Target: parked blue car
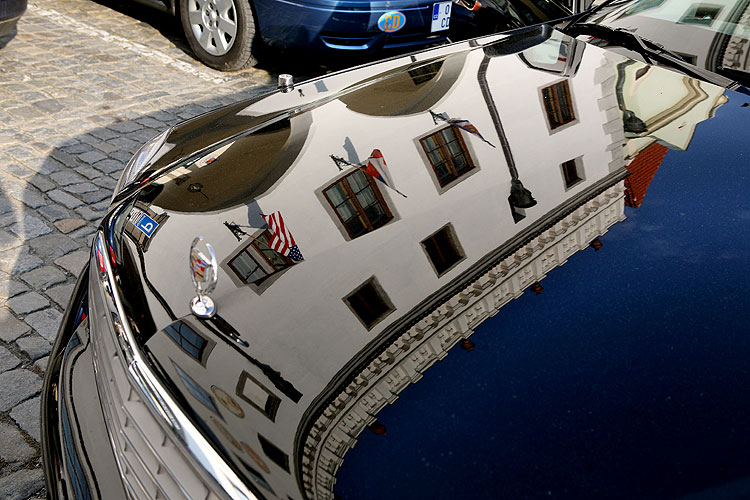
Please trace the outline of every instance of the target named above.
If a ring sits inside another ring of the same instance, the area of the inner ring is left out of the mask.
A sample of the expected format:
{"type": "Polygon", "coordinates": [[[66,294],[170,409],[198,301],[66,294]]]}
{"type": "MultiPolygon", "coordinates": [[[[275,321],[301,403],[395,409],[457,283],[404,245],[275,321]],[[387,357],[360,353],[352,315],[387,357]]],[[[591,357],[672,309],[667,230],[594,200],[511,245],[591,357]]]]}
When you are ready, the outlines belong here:
{"type": "Polygon", "coordinates": [[[475,28],[483,25],[482,32],[495,32],[563,18],[571,14],[568,0],[482,0],[481,9],[473,11],[458,5],[480,5],[474,0],[378,0],[139,0],[180,17],[188,41],[196,57],[209,66],[226,72],[255,65],[257,48],[262,43],[278,46],[335,54],[360,54],[365,56],[391,50],[414,50],[443,42],[480,34],[475,28]]]}

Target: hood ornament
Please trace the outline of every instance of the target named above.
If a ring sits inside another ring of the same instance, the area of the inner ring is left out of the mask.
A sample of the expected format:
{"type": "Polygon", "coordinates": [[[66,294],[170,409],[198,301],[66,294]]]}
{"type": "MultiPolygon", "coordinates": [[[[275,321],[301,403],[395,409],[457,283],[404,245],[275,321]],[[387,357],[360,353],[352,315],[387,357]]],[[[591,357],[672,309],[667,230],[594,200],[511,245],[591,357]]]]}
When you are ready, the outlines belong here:
{"type": "Polygon", "coordinates": [[[191,299],[190,304],[193,314],[201,318],[208,318],[213,317],[216,313],[216,307],[210,296],[216,286],[218,278],[218,267],[215,254],[210,244],[204,241],[203,237],[198,236],[194,239],[191,245],[190,252],[190,263],[191,279],[195,288],[197,295],[191,299]]]}

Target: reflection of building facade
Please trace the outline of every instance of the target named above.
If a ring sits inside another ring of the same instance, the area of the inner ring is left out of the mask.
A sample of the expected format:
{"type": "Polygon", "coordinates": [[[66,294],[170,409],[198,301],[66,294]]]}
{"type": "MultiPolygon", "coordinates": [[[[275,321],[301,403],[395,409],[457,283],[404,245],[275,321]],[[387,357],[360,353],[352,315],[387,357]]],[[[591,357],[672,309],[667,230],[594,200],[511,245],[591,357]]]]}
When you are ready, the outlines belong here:
{"type": "Polygon", "coordinates": [[[611,26],[631,30],[642,37],[660,42],[667,47],[679,47],[678,54],[693,65],[723,74],[731,78],[733,73],[743,74],[745,79],[750,77],[750,57],[747,50],[750,45],[750,3],[746,0],[712,0],[708,2],[686,2],[682,0],[641,0],[612,10],[604,19],[604,23],[611,26]],[[637,23],[632,22],[637,15],[637,23]]]}
{"type": "MultiPolygon", "coordinates": [[[[384,62],[392,77],[354,86],[341,97],[296,113],[268,132],[269,144],[254,138],[238,138],[224,150],[201,152],[200,158],[160,181],[151,210],[171,218],[142,251],[144,272],[164,299],[148,294],[148,305],[161,331],[146,342],[155,359],[172,359],[160,368],[183,392],[202,425],[213,433],[234,465],[252,476],[259,493],[330,500],[336,471],[358,435],[380,409],[487,318],[624,217],[623,115],[617,89],[619,58],[595,49],[582,52],[574,44],[565,46],[576,64],[541,63],[540,53],[487,58],[481,49],[435,60],[425,53],[404,69],[384,62]],[[210,320],[194,320],[187,307],[192,291],[183,261],[172,262],[157,258],[165,248],[187,248],[196,234],[212,244],[220,262],[219,282],[213,296],[219,313],[210,320]],[[268,249],[270,234],[260,215],[280,211],[306,259],[293,263],[268,249]],[[329,155],[345,156],[349,162],[362,163],[373,148],[380,149],[388,163],[383,183],[351,165],[340,171],[329,155]],[[525,208],[508,205],[514,178],[505,152],[511,151],[516,173],[537,202],[525,208]],[[477,74],[485,70],[496,110],[504,122],[502,138],[485,101],[477,74]],[[253,166],[260,165],[246,180],[231,165],[253,166]],[[218,198],[222,181],[231,182],[229,201],[218,198]],[[391,103],[387,89],[392,85],[405,94],[391,103]],[[212,178],[211,173],[232,172],[231,179],[212,178]],[[166,312],[161,302],[185,306],[166,312]]],[[[300,95],[329,92],[313,82],[300,87],[300,95]]],[[[559,41],[553,41],[554,54],[561,54],[559,41]]],[[[263,113],[249,104],[248,115],[263,113]]]]}
{"type": "Polygon", "coordinates": [[[518,248],[466,286],[458,290],[437,307],[423,312],[418,322],[399,335],[389,344],[370,356],[371,361],[349,377],[351,381],[322,409],[302,447],[302,478],[308,498],[332,499],[336,472],[343,462],[344,456],[356,443],[358,435],[375,420],[378,412],[389,403],[393,403],[407,386],[420,380],[427,369],[447,355],[449,350],[463,339],[467,339],[478,325],[495,314],[506,304],[523,293],[526,288],[541,280],[556,267],[565,263],[572,254],[587,247],[591,241],[605,233],[610,226],[624,219],[624,188],[621,182],[616,182],[529,241],[515,242],[518,248]]]}

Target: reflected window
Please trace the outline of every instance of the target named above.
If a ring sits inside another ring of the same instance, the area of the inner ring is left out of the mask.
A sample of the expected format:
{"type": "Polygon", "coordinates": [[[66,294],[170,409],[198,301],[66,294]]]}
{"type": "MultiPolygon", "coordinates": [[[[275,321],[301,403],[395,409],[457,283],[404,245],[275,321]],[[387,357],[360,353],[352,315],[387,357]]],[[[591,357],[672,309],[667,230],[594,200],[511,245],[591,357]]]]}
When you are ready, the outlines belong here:
{"type": "Polygon", "coordinates": [[[249,284],[261,282],[270,276],[292,265],[293,261],[287,257],[272,249],[269,245],[271,236],[270,232],[266,230],[258,236],[254,237],[246,247],[227,264],[244,283],[249,284]]]}
{"type": "Polygon", "coordinates": [[[561,166],[565,187],[566,189],[570,188],[577,184],[583,180],[582,170],[579,164],[578,159],[574,159],[564,162],[561,166]]]}
{"type": "Polygon", "coordinates": [[[395,309],[385,293],[380,286],[375,277],[372,277],[359,287],[352,293],[344,298],[344,301],[368,330],[373,327],[395,309]]]}
{"type": "Polygon", "coordinates": [[[280,403],[280,399],[262,384],[253,377],[247,371],[242,371],[236,387],[236,395],[259,411],[274,422],[280,403]]]}
{"type": "Polygon", "coordinates": [[[690,7],[681,18],[679,22],[684,23],[697,24],[710,26],[721,11],[721,7],[717,5],[696,4],[691,5],[690,7]]]}
{"type": "Polygon", "coordinates": [[[544,105],[550,127],[553,130],[576,119],[575,118],[569,85],[567,79],[563,81],[542,89],[542,93],[544,105]]]}
{"type": "Polygon", "coordinates": [[[441,187],[444,187],[475,168],[462,137],[457,127],[450,126],[420,140],[429,161],[441,187]]]}
{"type": "Polygon", "coordinates": [[[197,361],[204,365],[215,343],[207,340],[197,332],[188,324],[182,320],[178,320],[164,328],[164,332],[186,353],[197,361]]]}
{"type": "Polygon", "coordinates": [[[218,410],[211,395],[204,389],[183,370],[179,367],[176,363],[172,362],[173,366],[182,380],[185,386],[192,395],[205,406],[210,410],[217,415],[221,415],[218,410]]]}
{"type": "Polygon", "coordinates": [[[278,465],[287,472],[289,472],[289,460],[288,455],[261,435],[258,435],[259,441],[264,452],[269,459],[278,465]]]}
{"type": "Polygon", "coordinates": [[[428,238],[421,242],[421,244],[438,276],[442,276],[444,274],[464,258],[464,254],[456,236],[452,225],[449,224],[444,227],[428,238]]]}
{"type": "Polygon", "coordinates": [[[443,61],[438,61],[436,62],[416,67],[407,71],[415,85],[418,86],[431,80],[436,77],[443,64],[443,61]]]}
{"type": "Polygon", "coordinates": [[[324,190],[324,195],[333,208],[351,238],[355,238],[372,231],[384,225],[393,218],[373,178],[367,174],[357,169],[324,190]]]}

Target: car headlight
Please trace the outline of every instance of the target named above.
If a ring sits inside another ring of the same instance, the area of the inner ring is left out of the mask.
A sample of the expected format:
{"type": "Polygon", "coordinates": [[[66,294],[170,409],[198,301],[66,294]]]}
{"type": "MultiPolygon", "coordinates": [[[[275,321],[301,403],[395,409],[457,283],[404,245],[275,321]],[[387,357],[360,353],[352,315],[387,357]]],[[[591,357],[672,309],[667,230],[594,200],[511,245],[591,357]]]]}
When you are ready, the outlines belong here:
{"type": "Polygon", "coordinates": [[[170,150],[175,145],[165,142],[173,128],[170,128],[151,139],[142,146],[135,154],[126,165],[123,171],[114,191],[112,199],[136,179],[139,174],[149,165],[158,159],[170,150]]]}

